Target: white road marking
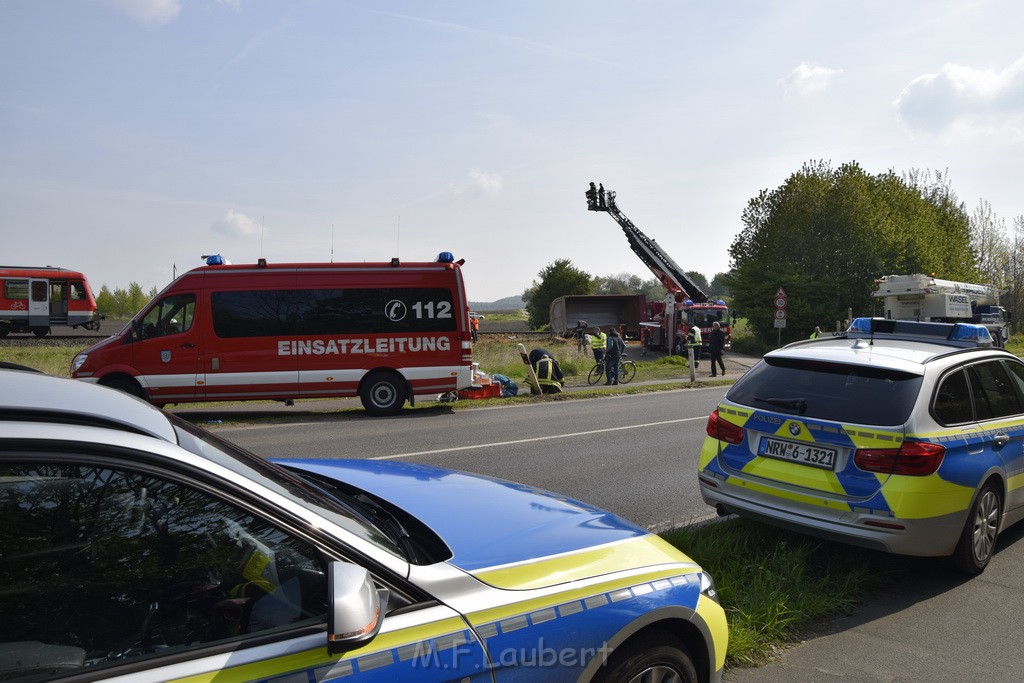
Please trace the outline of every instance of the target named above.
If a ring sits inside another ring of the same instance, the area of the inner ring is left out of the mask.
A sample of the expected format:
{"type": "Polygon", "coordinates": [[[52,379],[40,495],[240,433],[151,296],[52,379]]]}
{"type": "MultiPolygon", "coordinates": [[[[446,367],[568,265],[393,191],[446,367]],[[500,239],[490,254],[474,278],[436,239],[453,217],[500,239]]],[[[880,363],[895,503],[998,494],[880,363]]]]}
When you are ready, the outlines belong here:
{"type": "Polygon", "coordinates": [[[479,444],[423,451],[372,457],[366,459],[373,460],[387,460],[470,450],[506,446],[550,440],[561,439],[634,429],[639,429],[698,420],[707,420],[707,416],[699,416],[697,417],[685,418],[602,429],[506,441],[479,444]]]}

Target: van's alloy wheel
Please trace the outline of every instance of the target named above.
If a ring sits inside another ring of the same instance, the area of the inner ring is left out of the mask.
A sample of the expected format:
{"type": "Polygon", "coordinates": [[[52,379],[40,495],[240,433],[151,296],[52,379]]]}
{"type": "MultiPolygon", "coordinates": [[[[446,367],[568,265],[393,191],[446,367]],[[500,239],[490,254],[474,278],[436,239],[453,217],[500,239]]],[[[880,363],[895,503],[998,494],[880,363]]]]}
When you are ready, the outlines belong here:
{"type": "Polygon", "coordinates": [[[366,378],[360,393],[360,398],[365,410],[372,415],[388,415],[397,413],[401,410],[407,398],[407,392],[404,382],[399,378],[389,373],[377,372],[366,378]]]}

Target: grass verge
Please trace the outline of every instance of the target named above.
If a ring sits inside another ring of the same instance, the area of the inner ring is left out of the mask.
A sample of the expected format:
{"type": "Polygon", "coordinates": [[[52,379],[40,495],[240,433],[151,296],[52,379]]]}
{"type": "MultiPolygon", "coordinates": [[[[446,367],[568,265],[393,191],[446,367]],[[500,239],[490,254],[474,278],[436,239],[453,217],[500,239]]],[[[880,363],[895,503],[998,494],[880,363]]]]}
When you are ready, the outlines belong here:
{"type": "Polygon", "coordinates": [[[817,630],[829,619],[850,614],[857,605],[902,577],[919,575],[924,563],[938,564],[939,560],[895,556],[813,538],[738,518],[664,532],[662,536],[697,562],[714,578],[729,623],[728,667],[749,667],[764,664],[779,647],[795,642],[817,630]]]}

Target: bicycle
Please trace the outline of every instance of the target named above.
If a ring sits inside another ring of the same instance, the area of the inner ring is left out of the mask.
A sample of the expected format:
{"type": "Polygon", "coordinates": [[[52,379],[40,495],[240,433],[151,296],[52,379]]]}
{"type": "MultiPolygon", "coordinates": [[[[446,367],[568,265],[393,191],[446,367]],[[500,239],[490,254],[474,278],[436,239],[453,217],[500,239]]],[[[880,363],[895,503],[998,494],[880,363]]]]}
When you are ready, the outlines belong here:
{"type": "MultiPolygon", "coordinates": [[[[622,354],[619,361],[619,383],[624,384],[628,383],[635,377],[637,369],[636,362],[629,360],[625,360],[626,354],[622,354]]],[[[605,371],[604,358],[591,369],[587,379],[589,385],[593,385],[600,381],[605,371]]]]}

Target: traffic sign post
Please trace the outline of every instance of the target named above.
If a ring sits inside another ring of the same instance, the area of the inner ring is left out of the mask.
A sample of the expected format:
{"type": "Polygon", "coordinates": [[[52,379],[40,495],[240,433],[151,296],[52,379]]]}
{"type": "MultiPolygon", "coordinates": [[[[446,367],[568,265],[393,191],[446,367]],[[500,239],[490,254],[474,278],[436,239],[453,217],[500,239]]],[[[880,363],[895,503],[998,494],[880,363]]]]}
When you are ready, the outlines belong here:
{"type": "Polygon", "coordinates": [[[781,346],[781,330],[786,327],[787,308],[788,299],[784,289],[780,286],[777,290],[774,300],[775,309],[774,314],[774,326],[778,331],[777,346],[781,346]]]}

